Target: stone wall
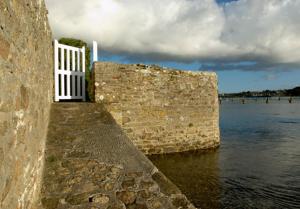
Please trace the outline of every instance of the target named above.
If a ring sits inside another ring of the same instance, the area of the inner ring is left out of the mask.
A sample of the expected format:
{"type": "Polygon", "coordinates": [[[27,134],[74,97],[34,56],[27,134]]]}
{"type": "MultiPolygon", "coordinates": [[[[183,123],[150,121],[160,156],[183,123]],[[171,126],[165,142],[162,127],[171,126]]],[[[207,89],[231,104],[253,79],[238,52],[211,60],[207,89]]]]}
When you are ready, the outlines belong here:
{"type": "Polygon", "coordinates": [[[33,208],[38,196],[40,185],[41,173],[43,166],[44,147],[48,124],[50,105],[52,100],[53,78],[51,34],[48,24],[47,13],[43,0],[1,0],[0,3],[0,208],[6,209],[17,208],[33,208]]]}
{"type": "Polygon", "coordinates": [[[213,148],[218,146],[220,142],[219,129],[219,110],[217,84],[217,77],[215,73],[207,72],[191,72],[167,69],[163,69],[155,66],[135,65],[125,65],[109,63],[96,62],[93,67],[93,80],[95,87],[95,101],[99,103],[104,103],[110,112],[136,146],[146,154],[153,154],[179,152],[191,150],[213,148]]]}

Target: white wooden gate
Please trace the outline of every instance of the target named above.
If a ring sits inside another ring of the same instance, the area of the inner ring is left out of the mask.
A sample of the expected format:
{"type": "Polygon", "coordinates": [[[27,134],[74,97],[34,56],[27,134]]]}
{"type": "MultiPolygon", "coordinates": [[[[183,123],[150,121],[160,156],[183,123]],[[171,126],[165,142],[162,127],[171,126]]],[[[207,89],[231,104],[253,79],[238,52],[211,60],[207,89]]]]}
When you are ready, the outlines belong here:
{"type": "Polygon", "coordinates": [[[55,101],[64,100],[77,99],[81,99],[85,102],[85,47],[79,48],[61,44],[55,39],[54,48],[55,46],[54,58],[55,64],[54,62],[55,80],[55,101]]]}

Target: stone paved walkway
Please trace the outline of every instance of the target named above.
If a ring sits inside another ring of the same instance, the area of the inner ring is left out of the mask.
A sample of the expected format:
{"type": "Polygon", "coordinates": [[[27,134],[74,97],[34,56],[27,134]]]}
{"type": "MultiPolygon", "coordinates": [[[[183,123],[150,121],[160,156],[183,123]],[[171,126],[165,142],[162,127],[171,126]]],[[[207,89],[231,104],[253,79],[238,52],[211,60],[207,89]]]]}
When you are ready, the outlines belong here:
{"type": "Polygon", "coordinates": [[[170,182],[163,174],[159,172],[151,162],[139,151],[135,147],[122,131],[108,112],[100,104],[86,103],[56,103],[52,105],[46,149],[46,153],[45,166],[41,198],[41,207],[45,209],[103,209],[120,209],[131,208],[129,209],[195,208],[186,198],[175,185],[170,182]]]}

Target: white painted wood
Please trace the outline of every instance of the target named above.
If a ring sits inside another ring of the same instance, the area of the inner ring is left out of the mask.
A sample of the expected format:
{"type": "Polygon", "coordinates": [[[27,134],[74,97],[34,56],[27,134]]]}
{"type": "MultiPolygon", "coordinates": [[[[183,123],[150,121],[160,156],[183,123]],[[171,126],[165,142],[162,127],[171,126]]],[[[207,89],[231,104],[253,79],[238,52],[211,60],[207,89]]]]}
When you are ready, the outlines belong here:
{"type": "MultiPolygon", "coordinates": [[[[70,51],[72,51],[68,49],[66,50],[67,52],[67,57],[66,61],[67,67],[66,66],[67,72],[71,72],[70,65],[71,62],[70,57],[70,51]]],[[[66,89],[67,93],[66,96],[71,96],[70,90],[71,92],[70,83],[70,79],[71,75],[67,75],[66,78],[67,79],[66,82],[67,80],[66,89]]]]}
{"type": "Polygon", "coordinates": [[[66,96],[65,93],[65,74],[60,74],[61,76],[61,95],[59,96],[66,96]]]}
{"type": "Polygon", "coordinates": [[[67,80],[67,87],[66,85],[67,95],[65,96],[71,96],[71,88],[70,84],[71,86],[70,79],[71,79],[71,75],[66,75],[66,80],[67,78],[66,82],[67,80]]]}
{"type": "Polygon", "coordinates": [[[54,42],[54,58],[55,90],[55,96],[54,100],[57,102],[60,100],[77,99],[81,99],[85,102],[85,47],[81,48],[82,49],[78,48],[61,44],[60,45],[56,39],[54,42]],[[75,75],[77,78],[77,89],[75,82],[75,75]],[[59,58],[59,50],[61,50],[60,57],[60,61],[59,58]]]}
{"type": "Polygon", "coordinates": [[[97,42],[95,41],[93,41],[93,62],[97,62],[98,60],[98,49],[97,42]]]}
{"type": "Polygon", "coordinates": [[[72,50],[72,71],[75,71],[75,59],[76,61],[75,56],[75,52],[76,51],[72,50]]]}
{"type": "Polygon", "coordinates": [[[77,71],[80,71],[80,49],[78,49],[77,52],[77,71]]]}
{"type": "Polygon", "coordinates": [[[58,43],[58,47],[61,48],[71,50],[76,50],[79,48],[75,47],[66,45],[58,43]]]}
{"type": "Polygon", "coordinates": [[[58,50],[59,50],[58,46],[58,42],[56,39],[54,42],[54,66],[55,70],[54,68],[55,73],[54,78],[55,76],[55,97],[54,99],[57,103],[59,100],[59,78],[58,73],[59,61],[58,57],[59,55],[58,50]]]}
{"type": "Polygon", "coordinates": [[[81,79],[82,79],[82,88],[81,86],[82,90],[82,94],[83,100],[84,102],[86,97],[85,94],[85,47],[83,47],[82,50],[82,71],[84,75],[81,79]]]}
{"type": "Polygon", "coordinates": [[[72,50],[72,77],[71,75],[72,81],[72,94],[71,94],[73,98],[75,95],[75,74],[76,72],[75,69],[76,71],[75,66],[76,68],[75,62],[76,58],[75,56],[75,52],[76,51],[72,50]]]}
{"type": "Polygon", "coordinates": [[[75,80],[75,76],[73,73],[72,78],[72,98],[76,96],[75,92],[76,94],[76,87],[75,80]]]}
{"type": "Polygon", "coordinates": [[[65,52],[64,48],[60,48],[61,50],[61,70],[65,70],[65,63],[64,52],[65,52]]]}
{"type": "Polygon", "coordinates": [[[66,59],[66,66],[67,64],[66,69],[68,71],[70,71],[70,51],[68,48],[66,51],[67,58],[66,59]]]}

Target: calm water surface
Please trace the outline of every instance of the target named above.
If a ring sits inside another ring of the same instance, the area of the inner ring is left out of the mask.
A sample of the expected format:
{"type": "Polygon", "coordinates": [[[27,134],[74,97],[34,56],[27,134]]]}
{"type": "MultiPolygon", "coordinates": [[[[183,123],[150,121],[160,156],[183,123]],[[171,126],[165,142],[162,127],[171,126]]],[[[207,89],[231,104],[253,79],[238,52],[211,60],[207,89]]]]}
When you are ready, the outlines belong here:
{"type": "Polygon", "coordinates": [[[293,209],[300,208],[300,99],[291,104],[285,100],[277,101],[272,99],[268,105],[261,101],[250,101],[243,105],[238,102],[224,101],[220,107],[220,117],[221,135],[222,139],[221,146],[218,150],[204,153],[194,152],[189,153],[154,156],[150,158],[158,168],[180,188],[196,206],[206,209],[225,208],[231,208],[235,209],[239,208],[278,209],[293,209]]]}

